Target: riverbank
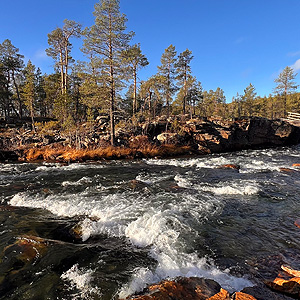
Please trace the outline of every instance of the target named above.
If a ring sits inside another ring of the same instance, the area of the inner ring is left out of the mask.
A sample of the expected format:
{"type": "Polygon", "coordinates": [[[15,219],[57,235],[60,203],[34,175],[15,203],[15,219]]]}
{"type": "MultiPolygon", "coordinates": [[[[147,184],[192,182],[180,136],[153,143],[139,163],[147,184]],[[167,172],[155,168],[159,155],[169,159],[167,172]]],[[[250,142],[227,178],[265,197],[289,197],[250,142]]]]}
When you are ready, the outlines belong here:
{"type": "Polygon", "coordinates": [[[200,155],[214,153],[230,152],[248,149],[261,149],[273,147],[288,146],[300,143],[300,128],[280,120],[271,120],[257,117],[240,119],[233,121],[226,121],[218,119],[190,119],[179,116],[169,118],[162,117],[150,122],[144,122],[136,124],[126,123],[116,129],[116,144],[113,148],[109,143],[110,137],[107,131],[107,120],[99,119],[97,124],[92,128],[84,124],[70,132],[64,132],[57,129],[44,129],[45,125],[36,133],[29,130],[25,131],[21,128],[2,128],[0,135],[0,161],[34,161],[39,160],[67,162],[108,159],[119,159],[152,158],[157,157],[161,158],[188,155],[200,155]]]}

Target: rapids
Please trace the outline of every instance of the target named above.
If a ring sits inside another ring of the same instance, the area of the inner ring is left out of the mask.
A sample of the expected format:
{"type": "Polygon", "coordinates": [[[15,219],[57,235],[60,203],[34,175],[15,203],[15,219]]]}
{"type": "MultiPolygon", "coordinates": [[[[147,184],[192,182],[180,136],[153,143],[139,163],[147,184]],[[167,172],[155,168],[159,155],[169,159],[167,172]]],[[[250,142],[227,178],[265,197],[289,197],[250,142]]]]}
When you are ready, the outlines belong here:
{"type": "Polygon", "coordinates": [[[300,170],[291,165],[300,162],[300,147],[248,151],[189,158],[94,162],[65,165],[57,163],[9,163],[0,165],[0,299],[118,299],[140,291],[148,284],[179,276],[196,276],[214,279],[230,291],[239,290],[256,284],[269,274],[260,270],[261,265],[273,257],[299,268],[300,246],[300,231],[293,224],[300,215],[299,197],[300,181],[300,170]],[[225,164],[237,164],[241,170],[217,168],[225,164]],[[290,168],[284,171],[279,168],[290,168]]]}

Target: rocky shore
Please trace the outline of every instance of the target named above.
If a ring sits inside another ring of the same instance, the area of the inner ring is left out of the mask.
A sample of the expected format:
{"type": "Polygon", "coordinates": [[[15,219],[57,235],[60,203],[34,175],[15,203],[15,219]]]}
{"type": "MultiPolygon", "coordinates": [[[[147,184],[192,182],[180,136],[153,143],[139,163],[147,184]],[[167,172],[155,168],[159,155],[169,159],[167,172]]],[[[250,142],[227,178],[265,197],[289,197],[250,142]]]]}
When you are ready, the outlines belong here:
{"type": "Polygon", "coordinates": [[[20,160],[25,161],[40,160],[63,161],[67,162],[104,159],[159,157],[167,157],[183,155],[229,152],[247,149],[258,149],[294,145],[300,143],[300,128],[281,120],[271,120],[257,117],[228,121],[217,119],[190,119],[186,116],[175,116],[170,118],[162,117],[150,122],[128,123],[118,126],[116,130],[116,146],[112,148],[109,144],[110,137],[107,132],[109,119],[103,117],[98,119],[96,124],[91,128],[84,124],[70,132],[63,132],[59,130],[39,130],[35,133],[29,129],[17,128],[9,128],[9,126],[2,126],[0,134],[0,161],[11,161],[20,160]]]}

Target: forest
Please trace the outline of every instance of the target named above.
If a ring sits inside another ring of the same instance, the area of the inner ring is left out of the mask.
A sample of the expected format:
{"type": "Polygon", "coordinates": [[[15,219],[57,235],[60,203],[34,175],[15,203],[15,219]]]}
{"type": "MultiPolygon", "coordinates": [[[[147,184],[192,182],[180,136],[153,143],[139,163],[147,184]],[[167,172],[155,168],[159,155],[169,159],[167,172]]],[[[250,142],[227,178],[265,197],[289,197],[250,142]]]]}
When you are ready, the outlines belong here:
{"type": "Polygon", "coordinates": [[[133,32],[126,32],[126,16],[120,12],[119,0],[101,0],[95,4],[94,17],[94,25],[82,29],[82,25],[72,20],[64,20],[62,28],[57,28],[48,34],[48,47],[45,52],[53,59],[54,65],[53,73],[45,74],[29,60],[25,65],[23,53],[8,38],[0,44],[0,117],[5,120],[30,118],[34,132],[43,126],[60,128],[62,130],[73,131],[84,123],[92,129],[98,117],[107,116],[110,121],[110,144],[115,145],[115,128],[127,122],[132,123],[153,120],[159,116],[185,115],[191,118],[196,117],[230,119],[253,116],[259,116],[273,119],[285,117],[288,111],[300,112],[300,95],[297,91],[298,86],[295,81],[297,75],[291,67],[287,66],[274,81],[274,90],[267,96],[257,96],[255,86],[250,83],[244,90],[244,94],[238,94],[232,99],[226,99],[221,86],[214,90],[203,90],[201,82],[195,77],[191,68],[194,53],[189,49],[177,54],[175,45],[170,45],[161,55],[161,63],[157,68],[157,73],[146,80],[139,80],[139,71],[149,64],[140,44],[132,44],[133,32]],[[82,39],[83,45],[82,50],[87,61],[76,61],[72,56],[72,43],[73,39],[82,39]],[[47,125],[37,121],[50,120],[47,125]]]}

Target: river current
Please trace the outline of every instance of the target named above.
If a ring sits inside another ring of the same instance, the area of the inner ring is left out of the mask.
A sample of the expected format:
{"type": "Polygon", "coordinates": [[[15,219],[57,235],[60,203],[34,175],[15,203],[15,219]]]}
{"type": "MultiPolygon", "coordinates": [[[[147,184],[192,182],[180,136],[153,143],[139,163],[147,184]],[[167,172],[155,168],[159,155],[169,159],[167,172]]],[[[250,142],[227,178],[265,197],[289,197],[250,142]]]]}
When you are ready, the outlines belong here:
{"type": "Polygon", "coordinates": [[[214,279],[229,291],[240,290],[248,286],[252,286],[262,281],[261,265],[270,258],[279,259],[295,268],[299,267],[300,242],[300,229],[293,224],[300,215],[300,170],[291,165],[300,162],[300,147],[248,151],[188,158],[77,163],[66,165],[55,163],[9,163],[0,165],[0,299],[116,299],[125,297],[163,279],[179,276],[196,276],[214,279]],[[241,170],[217,168],[225,164],[237,164],[241,170]]]}

